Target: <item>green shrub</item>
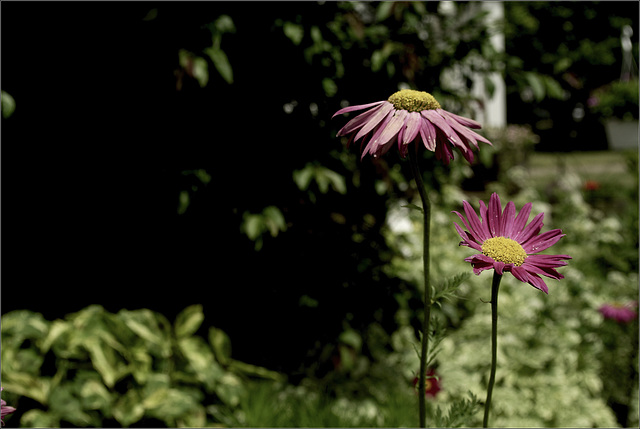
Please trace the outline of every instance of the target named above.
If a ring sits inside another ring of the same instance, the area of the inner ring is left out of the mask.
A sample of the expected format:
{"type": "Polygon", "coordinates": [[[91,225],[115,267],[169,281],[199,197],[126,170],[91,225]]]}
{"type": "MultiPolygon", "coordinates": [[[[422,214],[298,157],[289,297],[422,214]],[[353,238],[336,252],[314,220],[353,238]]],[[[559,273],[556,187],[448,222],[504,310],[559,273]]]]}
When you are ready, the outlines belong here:
{"type": "Polygon", "coordinates": [[[7,397],[18,396],[10,402],[20,410],[20,395],[35,400],[42,407],[26,410],[20,419],[21,426],[36,427],[83,426],[101,427],[114,420],[123,427],[146,421],[161,422],[170,427],[199,427],[210,426],[220,421],[221,410],[237,408],[246,390],[247,377],[280,380],[279,374],[232,359],[229,339],[223,331],[210,327],[207,340],[196,334],[204,319],[201,305],[190,306],[178,315],[173,325],[162,315],[146,309],[110,313],[100,306],[94,305],[58,320],[48,322],[40,314],[25,310],[14,311],[2,316],[2,382],[7,397]]]}

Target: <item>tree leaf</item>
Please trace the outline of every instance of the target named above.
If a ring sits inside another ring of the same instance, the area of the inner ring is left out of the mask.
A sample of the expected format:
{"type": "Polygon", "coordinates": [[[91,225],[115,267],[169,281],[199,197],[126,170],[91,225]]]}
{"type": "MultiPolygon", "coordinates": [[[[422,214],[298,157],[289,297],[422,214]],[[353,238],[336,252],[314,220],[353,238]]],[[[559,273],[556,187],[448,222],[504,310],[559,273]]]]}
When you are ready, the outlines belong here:
{"type": "Polygon", "coordinates": [[[376,22],[379,22],[384,20],[388,18],[391,14],[394,3],[395,2],[391,2],[388,1],[384,2],[380,2],[378,5],[375,18],[376,22]]]}
{"type": "Polygon", "coordinates": [[[115,365],[115,361],[112,349],[107,349],[104,344],[96,340],[88,342],[85,346],[91,357],[91,361],[93,365],[100,374],[104,382],[109,388],[113,388],[118,378],[118,372],[115,365]]]}
{"type": "Polygon", "coordinates": [[[198,304],[187,307],[178,314],[174,326],[174,333],[178,339],[188,337],[194,334],[202,324],[204,317],[202,305],[198,304]]]}
{"type": "Polygon", "coordinates": [[[325,93],[328,97],[332,97],[336,94],[338,89],[336,84],[333,79],[327,77],[322,79],[322,86],[325,93]]]}
{"type": "Polygon", "coordinates": [[[215,28],[221,33],[235,33],[236,29],[233,21],[231,17],[227,15],[220,15],[214,24],[215,28]]]}
{"type": "Polygon", "coordinates": [[[525,75],[526,79],[530,86],[533,92],[534,96],[537,101],[541,101],[545,96],[545,88],[544,84],[542,80],[538,74],[533,72],[527,72],[525,75]]]}
{"type": "Polygon", "coordinates": [[[54,413],[49,413],[39,409],[32,409],[25,412],[21,418],[20,422],[22,427],[41,428],[49,428],[60,427],[59,417],[53,414],[54,413]]]}
{"type": "Polygon", "coordinates": [[[208,338],[216,359],[219,362],[223,365],[227,365],[230,361],[231,357],[231,343],[229,338],[227,334],[223,331],[212,326],[209,330],[208,338]]]}
{"type": "Polygon", "coordinates": [[[565,98],[564,91],[561,86],[559,82],[550,76],[543,76],[543,81],[545,86],[546,92],[548,96],[555,99],[562,100],[565,98]]]}
{"type": "Polygon", "coordinates": [[[299,170],[295,170],[293,173],[293,179],[296,184],[300,190],[306,190],[310,183],[313,176],[314,168],[312,164],[308,163],[303,169],[299,170]]]}
{"type": "Polygon", "coordinates": [[[264,209],[262,213],[264,217],[265,223],[270,232],[271,236],[276,237],[280,231],[286,231],[286,222],[281,210],[274,206],[269,206],[264,209]]]}
{"type": "Polygon", "coordinates": [[[402,207],[408,208],[410,209],[417,210],[422,213],[424,213],[424,212],[423,208],[414,204],[410,203],[408,204],[402,205],[402,207]]]}
{"type": "Polygon", "coordinates": [[[297,47],[301,42],[304,35],[304,30],[302,26],[288,21],[284,23],[283,28],[284,33],[297,47]]]}
{"type": "Polygon", "coordinates": [[[126,427],[140,420],[143,416],[145,410],[138,391],[134,389],[130,389],[123,395],[120,398],[113,407],[113,414],[115,419],[124,427],[126,427]]]}
{"type": "Polygon", "coordinates": [[[216,361],[212,351],[202,338],[198,337],[189,337],[181,339],[178,343],[180,350],[189,362],[192,372],[199,381],[203,382],[209,393],[213,390],[224,373],[224,371],[216,361]]]}
{"type": "Polygon", "coordinates": [[[168,357],[171,353],[171,346],[169,333],[162,330],[158,324],[158,320],[152,311],[147,309],[134,310],[136,311],[122,310],[117,315],[125,324],[125,325],[139,337],[147,342],[147,346],[152,354],[159,354],[164,357],[168,357]]]}
{"type": "Polygon", "coordinates": [[[217,71],[228,84],[233,84],[233,71],[226,54],[220,48],[210,47],[203,50],[211,59],[217,71]]]}

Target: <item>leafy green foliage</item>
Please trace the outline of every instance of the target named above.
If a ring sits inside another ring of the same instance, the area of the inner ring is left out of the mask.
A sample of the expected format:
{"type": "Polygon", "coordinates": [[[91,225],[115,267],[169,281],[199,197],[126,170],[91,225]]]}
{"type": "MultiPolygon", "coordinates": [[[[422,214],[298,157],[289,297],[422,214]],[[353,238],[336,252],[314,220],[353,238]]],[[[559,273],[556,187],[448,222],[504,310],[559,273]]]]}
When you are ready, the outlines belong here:
{"type": "Polygon", "coordinates": [[[462,283],[466,281],[470,276],[469,272],[464,272],[448,278],[442,283],[433,289],[431,297],[432,297],[432,304],[436,304],[441,306],[441,302],[444,298],[450,300],[457,297],[455,293],[462,283]]]}
{"type": "Polygon", "coordinates": [[[480,402],[472,392],[468,392],[469,398],[461,398],[453,401],[449,407],[446,415],[443,414],[441,408],[437,408],[434,415],[434,427],[452,428],[461,427],[469,427],[468,418],[476,413],[481,405],[480,402]]]}
{"type": "Polygon", "coordinates": [[[308,190],[312,182],[315,182],[319,191],[324,194],[328,192],[330,187],[335,191],[341,194],[346,194],[346,189],[345,178],[338,173],[320,165],[309,163],[303,169],[294,171],[293,174],[293,179],[300,190],[308,190]]]}
{"type": "Polygon", "coordinates": [[[23,310],[8,313],[2,317],[2,376],[4,389],[19,398],[14,403],[19,405],[21,396],[33,399],[43,407],[28,410],[22,415],[21,425],[33,427],[55,427],[68,424],[79,426],[103,426],[112,419],[124,427],[148,419],[164,422],[169,427],[204,427],[216,421],[215,416],[207,415],[207,404],[232,410],[238,407],[246,389],[247,376],[280,381],[280,374],[232,359],[229,341],[223,332],[213,327],[209,329],[209,342],[197,335],[204,318],[201,305],[190,306],[178,315],[173,325],[161,315],[145,309],[110,313],[95,305],[50,323],[38,314],[23,310]]]}
{"type": "Polygon", "coordinates": [[[622,119],[638,119],[639,80],[635,78],[628,81],[616,81],[609,84],[594,91],[592,95],[594,101],[592,110],[604,118],[616,117],[622,119]]]}
{"type": "Polygon", "coordinates": [[[263,243],[263,234],[269,232],[272,237],[276,237],[281,232],[286,231],[287,227],[283,214],[276,206],[268,206],[258,214],[252,214],[246,211],[243,217],[243,222],[240,229],[246,234],[249,239],[255,242],[255,251],[261,250],[263,243]]]}
{"type": "MultiPolygon", "coordinates": [[[[209,30],[211,34],[211,46],[205,47],[202,51],[211,61],[215,69],[227,84],[233,84],[233,70],[227,55],[221,47],[222,36],[226,33],[235,33],[235,26],[231,17],[227,15],[221,15],[217,19],[206,26],[209,30]]],[[[195,78],[201,88],[207,86],[210,77],[209,70],[209,64],[205,58],[185,49],[180,49],[178,53],[179,59],[180,70],[176,72],[178,79],[177,89],[180,90],[183,84],[182,77],[184,73],[193,78],[195,78]]]]}

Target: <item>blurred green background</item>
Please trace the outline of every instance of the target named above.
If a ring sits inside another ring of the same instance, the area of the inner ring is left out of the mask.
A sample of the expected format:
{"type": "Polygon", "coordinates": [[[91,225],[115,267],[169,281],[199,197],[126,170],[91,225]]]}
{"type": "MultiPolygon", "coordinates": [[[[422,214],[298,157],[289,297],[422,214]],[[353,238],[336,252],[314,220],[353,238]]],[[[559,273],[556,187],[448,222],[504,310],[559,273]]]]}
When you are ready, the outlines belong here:
{"type": "MultiPolygon", "coordinates": [[[[561,282],[550,280],[548,297],[508,276],[501,287],[498,369],[491,420],[495,426],[638,427],[638,321],[623,324],[601,317],[600,305],[638,300],[638,156],[636,144],[616,143],[610,124],[638,130],[638,2],[505,2],[488,9],[477,2],[167,2],[45,3],[2,2],[2,397],[18,411],[6,419],[8,426],[82,427],[271,426],[417,426],[417,401],[412,382],[418,371],[417,347],[421,315],[421,214],[402,206],[418,201],[407,163],[392,152],[379,160],[361,157],[335,134],[354,114],[330,119],[340,107],[383,100],[402,87],[430,91],[448,111],[495,121],[482,107],[504,87],[505,124],[481,130],[495,145],[482,147],[471,167],[459,156],[446,168],[425,151],[420,162],[433,199],[432,282],[445,289],[451,278],[470,271],[453,224],[464,199],[475,206],[495,191],[520,208],[531,200],[534,212],[545,212],[545,229],[561,228],[567,235],[548,252],[572,255],[561,282]],[[493,22],[487,12],[498,10],[504,18],[493,22]]],[[[480,426],[482,412],[472,395],[483,401],[489,369],[490,307],[488,274],[463,276],[455,297],[438,301],[435,312],[439,332],[446,332],[434,364],[442,390],[428,402],[433,426],[480,426]]]]}

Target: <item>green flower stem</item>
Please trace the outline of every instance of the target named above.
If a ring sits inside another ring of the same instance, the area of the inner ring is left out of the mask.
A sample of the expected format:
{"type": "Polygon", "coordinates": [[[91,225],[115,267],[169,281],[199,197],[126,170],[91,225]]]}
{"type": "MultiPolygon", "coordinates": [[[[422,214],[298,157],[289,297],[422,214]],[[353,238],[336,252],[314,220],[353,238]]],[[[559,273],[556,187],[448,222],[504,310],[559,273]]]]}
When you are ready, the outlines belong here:
{"type": "Polygon", "coordinates": [[[420,360],[420,369],[418,389],[419,405],[419,425],[422,429],[426,427],[426,398],[425,393],[427,356],[431,305],[429,273],[429,252],[430,218],[431,206],[422,178],[422,176],[417,164],[417,154],[408,149],[411,168],[423,205],[424,225],[423,250],[424,276],[424,317],[422,333],[422,344],[420,360]]]}
{"type": "Polygon", "coordinates": [[[498,309],[497,305],[498,303],[498,293],[500,282],[503,277],[494,270],[492,282],[491,309],[492,307],[492,329],[491,340],[492,356],[490,376],[487,391],[487,395],[485,403],[483,423],[483,428],[487,428],[492,394],[495,378],[496,369],[497,347],[497,331],[498,309]]]}

